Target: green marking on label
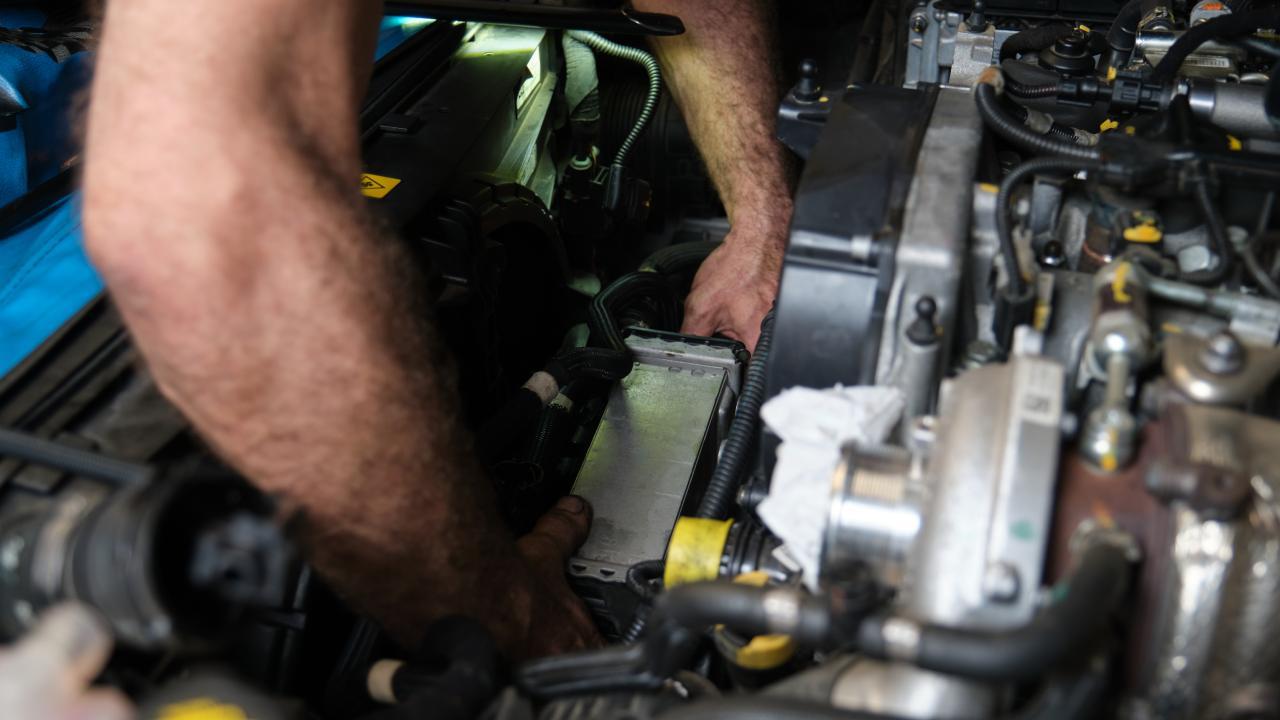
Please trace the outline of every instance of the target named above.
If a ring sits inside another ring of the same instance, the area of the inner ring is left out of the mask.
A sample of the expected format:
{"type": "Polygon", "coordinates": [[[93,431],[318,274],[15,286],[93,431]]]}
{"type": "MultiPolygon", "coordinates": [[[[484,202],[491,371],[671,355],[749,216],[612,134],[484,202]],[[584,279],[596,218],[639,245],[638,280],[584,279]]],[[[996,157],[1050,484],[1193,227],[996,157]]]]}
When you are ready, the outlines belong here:
{"type": "Polygon", "coordinates": [[[1030,521],[1023,520],[1013,523],[1010,529],[1012,535],[1019,540],[1030,541],[1034,539],[1036,535],[1035,527],[1030,521]]]}

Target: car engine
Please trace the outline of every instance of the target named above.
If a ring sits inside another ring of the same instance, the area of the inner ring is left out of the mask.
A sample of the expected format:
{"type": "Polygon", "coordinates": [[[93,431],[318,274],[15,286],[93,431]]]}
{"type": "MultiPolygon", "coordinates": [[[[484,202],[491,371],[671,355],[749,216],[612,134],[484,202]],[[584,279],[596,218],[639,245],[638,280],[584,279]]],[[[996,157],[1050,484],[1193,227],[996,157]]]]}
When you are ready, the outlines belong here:
{"type": "Polygon", "coordinates": [[[729,228],[643,36],[680,33],[679,19],[610,9],[479,2],[388,2],[410,39],[379,60],[361,118],[370,204],[415,249],[432,281],[441,334],[455,355],[468,421],[510,527],[518,533],[568,491],[592,501],[593,532],[566,570],[610,645],[504,669],[472,634],[437,626],[419,656],[405,656],[367,619],[352,614],[298,561],[262,497],[221,468],[150,381],[107,299],[94,301],[0,383],[0,579],[0,630],[16,637],[42,606],[68,596],[98,607],[126,646],[107,679],[163,707],[211,660],[237,674],[199,693],[242,693],[285,717],[688,718],[1280,718],[1280,211],[1280,6],[1264,0],[873,1],[868,7],[783,9],[780,30],[791,71],[776,130],[801,167],[778,298],[753,355],[731,340],[680,335],[682,304],[697,268],[729,228]],[[134,547],[132,572],[113,576],[95,552],[134,547]],[[561,382],[553,397],[539,398],[520,385],[550,367],[561,382]]]}

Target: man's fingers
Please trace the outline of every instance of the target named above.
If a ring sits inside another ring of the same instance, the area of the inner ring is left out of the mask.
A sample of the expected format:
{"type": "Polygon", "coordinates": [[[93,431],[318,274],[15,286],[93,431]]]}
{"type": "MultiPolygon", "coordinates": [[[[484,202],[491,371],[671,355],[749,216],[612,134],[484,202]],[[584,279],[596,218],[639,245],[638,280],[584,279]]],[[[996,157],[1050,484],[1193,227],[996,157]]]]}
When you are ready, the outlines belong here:
{"type": "Polygon", "coordinates": [[[34,628],[14,647],[10,658],[16,666],[35,675],[51,678],[58,677],[63,686],[77,691],[88,684],[102,669],[110,655],[112,644],[111,634],[96,613],[82,605],[68,603],[53,607],[44,613],[34,628]]]}
{"type": "Polygon", "coordinates": [[[112,689],[92,689],[73,704],[62,716],[59,720],[132,720],[135,716],[135,712],[123,695],[112,689]]]}
{"type": "Polygon", "coordinates": [[[591,510],[589,503],[578,496],[567,496],[562,498],[545,514],[539,519],[533,530],[518,541],[523,549],[543,557],[549,557],[559,563],[563,562],[584,543],[590,530],[591,510]]]}

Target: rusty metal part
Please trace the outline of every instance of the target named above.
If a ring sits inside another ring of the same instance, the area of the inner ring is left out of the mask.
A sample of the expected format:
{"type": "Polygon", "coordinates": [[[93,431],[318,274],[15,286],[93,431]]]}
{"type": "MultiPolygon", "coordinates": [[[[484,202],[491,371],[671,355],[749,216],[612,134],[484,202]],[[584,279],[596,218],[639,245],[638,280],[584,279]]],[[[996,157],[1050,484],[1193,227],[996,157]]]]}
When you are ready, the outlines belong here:
{"type": "MultiPolygon", "coordinates": [[[[1067,574],[1071,561],[1070,541],[1074,530],[1084,522],[1090,521],[1124,530],[1136,538],[1142,550],[1144,560],[1136,586],[1134,617],[1138,619],[1138,625],[1130,631],[1129,646],[1134,650],[1147,646],[1145,640],[1151,631],[1149,622],[1158,603],[1158,592],[1165,569],[1163,549],[1171,542],[1171,519],[1167,507],[1147,491],[1144,480],[1147,470],[1166,453],[1166,437],[1159,420],[1148,423],[1144,429],[1137,457],[1129,466],[1115,473],[1103,473],[1079,453],[1071,453],[1064,458],[1057,493],[1053,535],[1045,584],[1051,584],[1067,574]]],[[[1141,675],[1141,660],[1139,652],[1126,652],[1131,664],[1125,672],[1135,686],[1141,675]]]]}

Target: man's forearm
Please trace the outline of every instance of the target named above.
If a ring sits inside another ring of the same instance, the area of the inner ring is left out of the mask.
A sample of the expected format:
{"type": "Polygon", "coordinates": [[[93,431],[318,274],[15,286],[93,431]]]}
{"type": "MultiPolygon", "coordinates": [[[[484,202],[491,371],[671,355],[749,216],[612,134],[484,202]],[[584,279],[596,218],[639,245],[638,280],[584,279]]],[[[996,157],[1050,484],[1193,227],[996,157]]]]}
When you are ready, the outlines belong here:
{"type": "Polygon", "coordinates": [[[785,228],[790,216],[790,189],[787,153],[775,137],[777,107],[781,95],[778,82],[776,49],[773,36],[774,14],[770,0],[634,0],[638,10],[670,13],[680,17],[688,30],[683,35],[655,40],[653,44],[660,58],[668,86],[676,98],[724,204],[730,221],[736,226],[761,224],[770,230],[785,228]]]}
{"type": "Polygon", "coordinates": [[[87,246],[160,386],[225,458],[261,487],[301,510],[312,562],[347,596],[408,642],[435,616],[462,610],[488,621],[513,653],[520,653],[530,595],[495,593],[487,578],[522,576],[512,541],[498,525],[485,482],[471,461],[467,439],[456,424],[448,371],[430,340],[421,286],[403,246],[375,228],[355,187],[360,166],[354,111],[364,83],[357,68],[371,56],[377,3],[314,3],[309,0],[229,0],[175,5],[168,0],[120,0],[110,3],[90,117],[84,210],[87,246]]]}

